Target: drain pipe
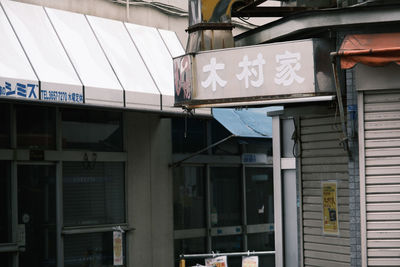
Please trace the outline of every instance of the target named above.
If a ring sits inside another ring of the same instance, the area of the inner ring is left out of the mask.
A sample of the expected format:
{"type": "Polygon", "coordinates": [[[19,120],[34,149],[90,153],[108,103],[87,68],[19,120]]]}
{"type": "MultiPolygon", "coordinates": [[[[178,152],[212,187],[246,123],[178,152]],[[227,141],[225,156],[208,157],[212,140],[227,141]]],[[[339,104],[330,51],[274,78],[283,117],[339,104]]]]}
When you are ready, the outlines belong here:
{"type": "Polygon", "coordinates": [[[342,92],[338,75],[337,66],[337,57],[339,56],[338,52],[334,52],[330,53],[331,62],[334,76],[335,86],[340,117],[342,133],[343,137],[339,140],[344,149],[348,154],[350,158],[350,152],[348,142],[348,138],[347,131],[345,114],[344,109],[342,96],[342,92]]]}

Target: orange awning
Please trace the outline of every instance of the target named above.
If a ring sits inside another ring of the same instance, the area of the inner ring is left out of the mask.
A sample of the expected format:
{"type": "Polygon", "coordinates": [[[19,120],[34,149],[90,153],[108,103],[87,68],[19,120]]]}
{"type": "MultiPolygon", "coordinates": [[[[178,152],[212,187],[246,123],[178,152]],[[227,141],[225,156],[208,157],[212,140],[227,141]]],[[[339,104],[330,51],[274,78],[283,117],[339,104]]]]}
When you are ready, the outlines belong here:
{"type": "Polygon", "coordinates": [[[359,34],[347,35],[344,40],[337,55],[341,56],[341,69],[348,69],[354,67],[358,62],[370,66],[383,66],[388,64],[394,62],[400,65],[400,33],[384,33],[380,34],[359,34]]]}

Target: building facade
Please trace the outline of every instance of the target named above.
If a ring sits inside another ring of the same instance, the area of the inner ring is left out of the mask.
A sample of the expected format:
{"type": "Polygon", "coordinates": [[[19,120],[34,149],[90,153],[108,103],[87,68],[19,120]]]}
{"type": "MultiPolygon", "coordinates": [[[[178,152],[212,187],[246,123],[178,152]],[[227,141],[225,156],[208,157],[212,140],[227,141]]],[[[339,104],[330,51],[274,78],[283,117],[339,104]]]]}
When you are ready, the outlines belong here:
{"type": "Polygon", "coordinates": [[[9,267],[34,266],[173,266],[177,264],[179,255],[190,251],[239,250],[249,247],[263,250],[266,243],[259,240],[270,240],[267,246],[273,246],[273,216],[267,206],[272,204],[270,186],[257,191],[257,185],[271,183],[271,162],[242,162],[242,153],[271,155],[271,139],[232,139],[200,155],[175,165],[189,155],[230,135],[226,129],[212,120],[210,110],[196,110],[192,116],[173,106],[173,81],[172,58],[184,53],[183,45],[186,41],[187,4],[180,1],[153,4],[104,1],[73,2],[69,1],[29,2],[1,1],[0,16],[0,27],[4,40],[1,51],[0,92],[1,103],[0,190],[0,265],[9,267]],[[246,212],[245,203],[256,203],[260,212],[253,210],[246,212]],[[230,201],[222,198],[225,194],[237,204],[231,209],[230,201]],[[236,190],[234,195],[227,189],[228,184],[236,190]],[[246,192],[256,192],[256,197],[246,192]]]}

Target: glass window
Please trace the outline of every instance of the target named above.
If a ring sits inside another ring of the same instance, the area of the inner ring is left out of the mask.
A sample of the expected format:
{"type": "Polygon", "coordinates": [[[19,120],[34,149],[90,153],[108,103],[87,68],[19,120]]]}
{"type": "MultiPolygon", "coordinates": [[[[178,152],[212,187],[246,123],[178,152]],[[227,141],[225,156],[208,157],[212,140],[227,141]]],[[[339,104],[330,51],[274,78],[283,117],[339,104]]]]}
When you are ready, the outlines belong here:
{"type": "Polygon", "coordinates": [[[246,189],[247,223],[250,224],[257,224],[274,223],[273,181],[273,173],[272,168],[252,168],[246,167],[246,189]]]}
{"type": "Polygon", "coordinates": [[[175,230],[199,228],[205,228],[205,192],[204,171],[202,167],[195,167],[185,166],[187,167],[175,168],[174,171],[174,226],[175,230]]]}
{"type": "Polygon", "coordinates": [[[241,169],[237,167],[214,167],[210,169],[211,189],[211,223],[212,227],[230,226],[242,224],[242,213],[241,205],[242,201],[241,186],[241,169]]]}
{"type": "Polygon", "coordinates": [[[56,267],[56,261],[56,198],[55,181],[56,169],[54,165],[19,165],[17,170],[18,178],[18,225],[25,227],[26,251],[20,254],[19,261],[21,266],[39,266],[56,267]]]}
{"type": "MultiPolygon", "coordinates": [[[[269,232],[267,233],[248,234],[248,249],[251,251],[274,251],[274,232],[269,232]]],[[[259,266],[271,267],[275,267],[275,255],[266,255],[264,256],[260,256],[259,259],[259,266]]]]}
{"type": "Polygon", "coordinates": [[[243,247],[242,244],[243,242],[242,235],[230,235],[228,236],[216,236],[212,237],[212,251],[219,252],[238,252],[243,251],[243,247]]]}
{"type": "Polygon", "coordinates": [[[1,122],[0,133],[0,148],[9,148],[10,146],[10,107],[8,104],[0,103],[0,119],[2,123],[1,122]]]}
{"type": "Polygon", "coordinates": [[[6,267],[10,267],[14,266],[12,264],[12,254],[6,253],[0,253],[0,264],[1,262],[2,266],[6,267]]]}
{"type": "Polygon", "coordinates": [[[56,113],[54,108],[42,107],[30,105],[21,105],[16,107],[17,129],[17,144],[18,148],[43,149],[55,149],[55,138],[56,128],[55,124],[56,120],[56,113]]]}
{"type": "MultiPolygon", "coordinates": [[[[178,239],[174,241],[175,253],[175,266],[179,266],[180,256],[180,255],[185,254],[200,254],[205,253],[206,249],[206,239],[203,237],[199,238],[179,239],[178,239]]],[[[197,264],[204,264],[204,259],[187,259],[185,260],[186,266],[194,266],[197,264]]]]}
{"type": "MultiPolygon", "coordinates": [[[[64,241],[64,267],[96,266],[94,267],[113,267],[113,232],[106,232],[104,233],[78,234],[65,236],[64,241]]],[[[126,263],[126,251],[123,252],[124,261],[122,262],[126,263]]],[[[125,235],[123,238],[123,248],[125,249],[125,235]]]]}
{"type": "MultiPolygon", "coordinates": [[[[239,155],[240,153],[240,148],[239,143],[242,141],[240,141],[236,138],[231,138],[220,144],[212,148],[213,154],[222,155],[239,155]]],[[[211,141],[213,144],[233,134],[229,131],[217,121],[213,120],[210,124],[211,124],[211,141]]]]}
{"type": "Polygon", "coordinates": [[[10,227],[11,215],[11,197],[10,174],[10,163],[6,161],[0,161],[0,243],[6,243],[11,241],[11,231],[10,227]]]}
{"type": "Polygon", "coordinates": [[[94,151],[122,151],[123,149],[122,112],[117,112],[101,111],[70,109],[64,109],[62,112],[62,145],[63,149],[88,149],[94,151]]]}
{"type": "Polygon", "coordinates": [[[172,143],[173,153],[192,153],[201,150],[207,146],[206,121],[197,119],[189,118],[172,118],[172,137],[173,141],[172,143]]]}
{"type": "Polygon", "coordinates": [[[124,164],[114,162],[110,163],[100,162],[96,162],[92,165],[84,162],[67,162],[63,164],[63,188],[64,210],[64,226],[76,226],[102,224],[109,224],[125,222],[125,206],[124,201],[125,197],[124,190],[124,164]]]}

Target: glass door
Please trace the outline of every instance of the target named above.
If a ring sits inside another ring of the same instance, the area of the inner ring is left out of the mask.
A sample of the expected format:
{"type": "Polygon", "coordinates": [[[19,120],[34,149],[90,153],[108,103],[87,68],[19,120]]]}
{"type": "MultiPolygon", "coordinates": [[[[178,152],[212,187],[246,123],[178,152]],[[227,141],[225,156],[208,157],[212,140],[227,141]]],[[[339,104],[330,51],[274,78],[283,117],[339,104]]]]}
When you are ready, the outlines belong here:
{"type": "Polygon", "coordinates": [[[23,267],[27,266],[32,267],[47,267],[56,266],[56,257],[57,253],[56,238],[56,165],[18,165],[17,173],[18,187],[18,232],[24,236],[24,240],[25,250],[19,253],[19,266],[23,267]]]}

